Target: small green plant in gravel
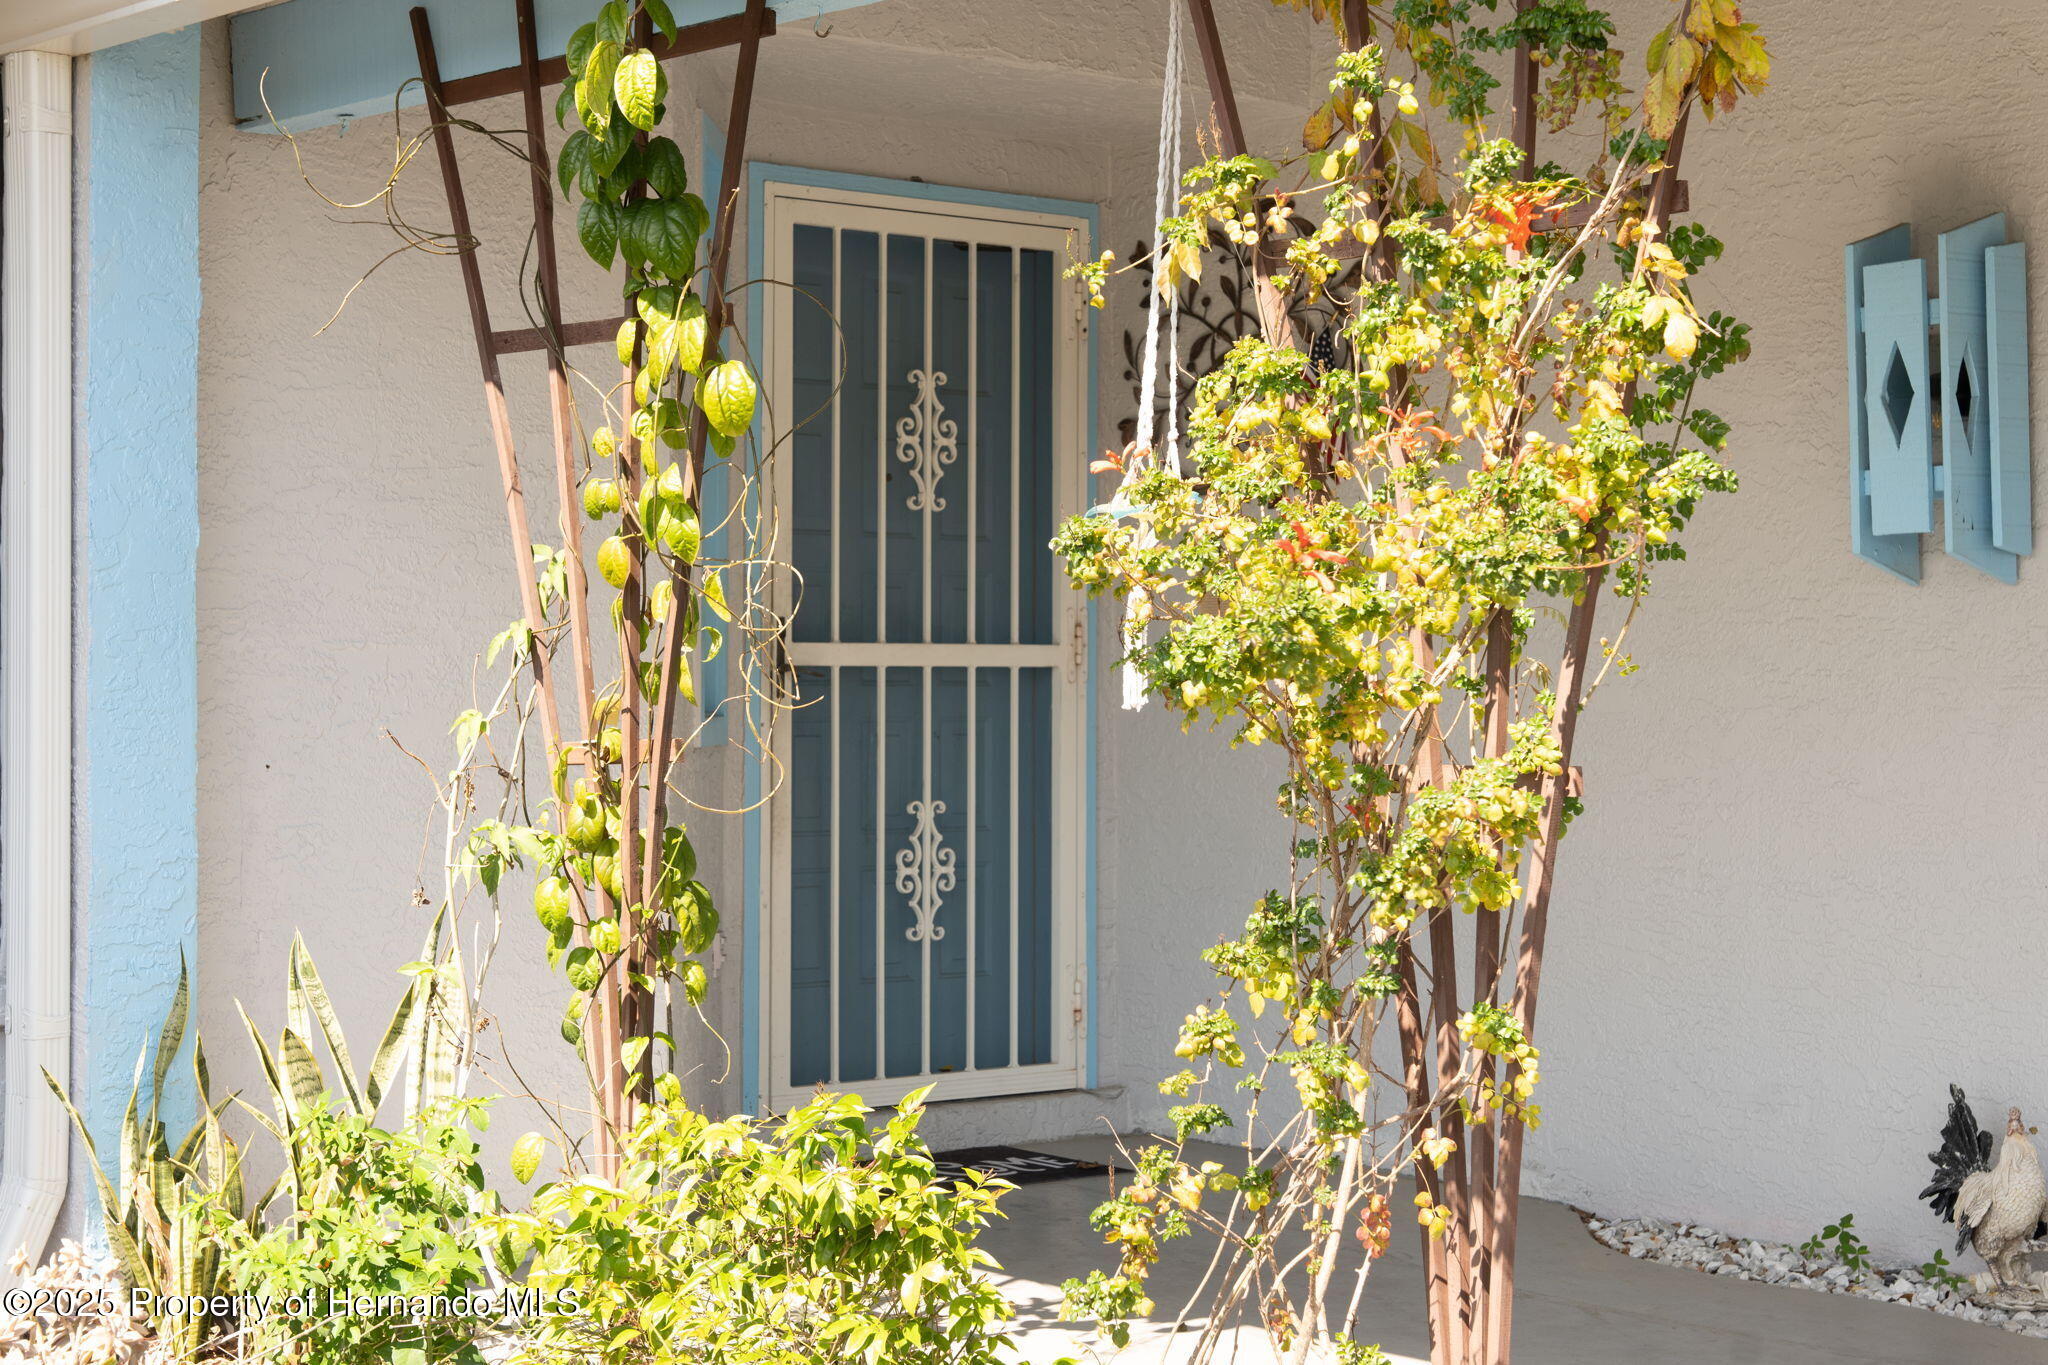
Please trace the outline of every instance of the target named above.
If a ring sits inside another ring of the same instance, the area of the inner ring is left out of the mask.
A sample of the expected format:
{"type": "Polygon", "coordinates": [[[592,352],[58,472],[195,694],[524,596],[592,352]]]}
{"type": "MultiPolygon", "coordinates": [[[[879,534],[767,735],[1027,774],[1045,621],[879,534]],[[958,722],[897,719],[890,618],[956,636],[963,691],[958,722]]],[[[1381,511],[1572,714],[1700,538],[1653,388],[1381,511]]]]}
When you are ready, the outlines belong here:
{"type": "Polygon", "coordinates": [[[1839,1220],[1826,1226],[1799,1246],[1800,1254],[1811,1260],[1834,1259],[1855,1275],[1861,1275],[1871,1268],[1871,1250],[1853,1230],[1853,1215],[1845,1214],[1839,1220]]]}

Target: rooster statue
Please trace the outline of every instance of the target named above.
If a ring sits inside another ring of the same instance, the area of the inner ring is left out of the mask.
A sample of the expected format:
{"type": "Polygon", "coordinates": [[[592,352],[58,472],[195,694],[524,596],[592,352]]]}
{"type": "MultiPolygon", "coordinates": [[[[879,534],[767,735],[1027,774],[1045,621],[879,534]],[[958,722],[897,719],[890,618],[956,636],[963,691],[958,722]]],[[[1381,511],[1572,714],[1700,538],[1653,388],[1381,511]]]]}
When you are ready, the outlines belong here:
{"type": "Polygon", "coordinates": [[[2015,1306],[2038,1306],[2048,1302],[2048,1288],[2032,1274],[2026,1258],[2034,1240],[2048,1235],[2048,1181],[2018,1108],[2009,1109],[2006,1136],[1992,1164],[1993,1136],[1980,1127],[1961,1089],[1951,1084],[1951,1103],[1940,1150],[1928,1154],[1935,1167],[1934,1179],[1920,1195],[1939,1215],[1958,1224],[1957,1252],[1971,1245],[1989,1266],[1990,1275],[1978,1277],[1978,1291],[1988,1299],[2015,1306]]]}

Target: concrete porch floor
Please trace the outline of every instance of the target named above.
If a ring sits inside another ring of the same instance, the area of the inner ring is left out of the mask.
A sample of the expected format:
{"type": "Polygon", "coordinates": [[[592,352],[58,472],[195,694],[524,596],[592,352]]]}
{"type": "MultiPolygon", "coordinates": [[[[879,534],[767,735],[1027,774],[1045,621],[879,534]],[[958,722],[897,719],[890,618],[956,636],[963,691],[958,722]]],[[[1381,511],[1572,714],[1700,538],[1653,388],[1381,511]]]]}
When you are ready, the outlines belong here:
{"type": "MultiPolygon", "coordinates": [[[[1629,1259],[1594,1242],[1569,1207],[1529,1199],[1522,1220],[1515,1358],[1522,1365],[2048,1365],[2048,1343],[1906,1306],[1741,1281],[1629,1259]]],[[[1108,1360],[1114,1353],[1092,1330],[1058,1322],[1059,1284],[1066,1277],[1113,1264],[1107,1248],[1087,1223],[1088,1212],[1105,1196],[1106,1181],[1075,1179],[1020,1186],[1003,1197],[1006,1216],[990,1229],[982,1243],[1003,1265],[995,1277],[1018,1308],[1020,1359],[1039,1365],[1069,1354],[1084,1360],[1108,1360]]],[[[1393,1245],[1368,1282],[1360,1338],[1378,1342],[1398,1365],[1428,1361],[1417,1240],[1412,1226],[1398,1226],[1393,1245]]],[[[1191,1238],[1169,1246],[1151,1281],[1164,1324],[1134,1327],[1132,1347],[1115,1358],[1133,1365],[1184,1359],[1167,1337],[1172,1318],[1199,1280],[1214,1244],[1191,1238]]],[[[1108,1138],[1019,1144],[1082,1159],[1112,1160],[1116,1149],[1108,1138]]],[[[1245,1332],[1217,1358],[1240,1365],[1270,1365],[1261,1334],[1245,1332]]]]}

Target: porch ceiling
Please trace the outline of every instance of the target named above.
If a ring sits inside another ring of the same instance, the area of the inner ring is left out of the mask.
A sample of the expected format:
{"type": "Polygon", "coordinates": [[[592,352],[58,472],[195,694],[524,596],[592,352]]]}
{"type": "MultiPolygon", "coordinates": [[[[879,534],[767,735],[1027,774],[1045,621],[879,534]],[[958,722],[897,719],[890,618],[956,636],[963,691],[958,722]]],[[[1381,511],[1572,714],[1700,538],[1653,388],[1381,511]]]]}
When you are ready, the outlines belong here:
{"type": "MultiPolygon", "coordinates": [[[[756,98],[763,105],[799,105],[822,124],[857,119],[909,123],[1039,143],[1141,153],[1149,161],[1156,146],[1165,22],[1164,0],[1033,0],[1029,3],[989,4],[963,0],[883,0],[828,20],[829,37],[816,39],[813,21],[791,22],[763,49],[756,98]]],[[[1307,95],[1327,78],[1327,38],[1307,16],[1275,8],[1269,0],[1217,0],[1218,19],[1229,47],[1234,90],[1254,142],[1297,136],[1307,95]]],[[[698,59],[706,108],[723,109],[730,89],[731,58],[716,54],[698,59]]],[[[1208,91],[1198,62],[1189,51],[1188,111],[1206,111],[1208,91]]]]}
{"type": "MultiPolygon", "coordinates": [[[[1099,142],[1109,129],[1149,147],[1156,128],[1159,74],[1164,44],[1165,0],[774,0],[780,31],[763,47],[757,99],[766,104],[799,104],[811,117],[913,120],[1048,143],[1099,142]]],[[[394,92],[417,72],[407,11],[415,0],[288,0],[232,20],[231,43],[236,116],[246,127],[269,128],[263,101],[292,132],[391,111],[394,92]]],[[[1261,0],[1216,0],[1240,105],[1249,124],[1284,131],[1298,124],[1305,95],[1327,76],[1310,19],[1261,0]]],[[[445,79],[508,67],[517,61],[510,0],[426,0],[445,79]]],[[[589,8],[588,0],[536,0],[542,51],[558,54],[589,8]]],[[[710,87],[704,108],[725,107],[732,65],[729,53],[693,59],[695,74],[710,87]]],[[[679,23],[696,23],[741,11],[744,0],[672,0],[679,23]]],[[[1190,69],[1191,99],[1201,99],[1201,73],[1190,69]]],[[[407,107],[423,102],[416,85],[403,96],[407,107]]]]}

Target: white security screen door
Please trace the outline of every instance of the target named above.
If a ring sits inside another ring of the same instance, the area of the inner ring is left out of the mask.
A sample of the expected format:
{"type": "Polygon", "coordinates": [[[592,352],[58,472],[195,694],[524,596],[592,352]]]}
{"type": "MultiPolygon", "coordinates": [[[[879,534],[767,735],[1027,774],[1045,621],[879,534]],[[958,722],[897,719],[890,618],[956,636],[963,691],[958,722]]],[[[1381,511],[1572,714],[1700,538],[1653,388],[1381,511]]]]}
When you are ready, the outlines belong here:
{"type": "Polygon", "coordinates": [[[789,561],[790,649],[802,703],[775,721],[778,792],[770,808],[766,1100],[782,1109],[824,1084],[884,1105],[931,1081],[938,1099],[1074,1087],[1080,1081],[1084,618],[1046,543],[1083,493],[1082,321],[1062,269],[1080,221],[817,188],[770,186],[764,210],[767,277],[778,281],[767,307],[774,421],[801,425],[776,460],[781,537],[789,561]]]}

